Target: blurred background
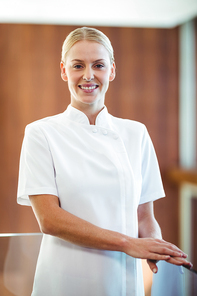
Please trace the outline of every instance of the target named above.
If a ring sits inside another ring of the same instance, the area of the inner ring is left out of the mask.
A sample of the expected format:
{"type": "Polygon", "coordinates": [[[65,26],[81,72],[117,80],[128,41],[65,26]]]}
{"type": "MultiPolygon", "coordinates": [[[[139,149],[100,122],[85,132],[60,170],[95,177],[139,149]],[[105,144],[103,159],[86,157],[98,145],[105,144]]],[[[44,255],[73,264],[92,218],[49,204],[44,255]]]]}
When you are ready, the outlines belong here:
{"type": "MultiPolygon", "coordinates": [[[[166,194],[166,198],[155,202],[155,215],[161,227],[164,239],[170,241],[183,249],[187,254],[197,270],[197,201],[196,120],[197,105],[196,84],[197,60],[196,56],[197,44],[197,1],[191,0],[139,1],[124,0],[120,1],[114,0],[94,2],[88,0],[84,2],[78,0],[68,1],[59,0],[50,1],[0,0],[0,67],[1,71],[0,88],[0,180],[1,184],[0,213],[0,232],[2,236],[7,233],[36,233],[40,231],[31,208],[17,205],[16,201],[19,159],[25,126],[29,123],[41,118],[63,112],[66,108],[70,101],[66,83],[61,80],[60,73],[60,65],[61,49],[64,39],[70,31],[80,26],[91,26],[103,31],[110,39],[114,48],[117,71],[116,79],[111,83],[106,98],[106,105],[110,113],[115,116],[132,119],[144,123],[147,127],[156,150],[166,194]]],[[[1,238],[0,253],[0,265],[2,274],[9,242],[1,238]]]]}

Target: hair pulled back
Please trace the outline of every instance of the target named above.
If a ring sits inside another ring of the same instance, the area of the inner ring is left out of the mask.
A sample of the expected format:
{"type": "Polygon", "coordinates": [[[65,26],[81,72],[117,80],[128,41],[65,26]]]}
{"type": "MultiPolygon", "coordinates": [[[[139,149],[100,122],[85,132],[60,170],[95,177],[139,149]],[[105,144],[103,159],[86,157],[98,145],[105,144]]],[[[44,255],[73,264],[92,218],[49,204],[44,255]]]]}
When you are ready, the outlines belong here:
{"type": "Polygon", "coordinates": [[[76,42],[84,40],[96,42],[102,44],[107,50],[109,54],[111,65],[114,61],[114,53],[113,48],[109,39],[105,34],[98,30],[93,28],[83,27],[82,28],[78,28],[71,32],[69,34],[66,38],[63,44],[62,49],[62,53],[61,58],[64,63],[66,62],[66,57],[68,53],[68,52],[71,48],[76,42]]]}

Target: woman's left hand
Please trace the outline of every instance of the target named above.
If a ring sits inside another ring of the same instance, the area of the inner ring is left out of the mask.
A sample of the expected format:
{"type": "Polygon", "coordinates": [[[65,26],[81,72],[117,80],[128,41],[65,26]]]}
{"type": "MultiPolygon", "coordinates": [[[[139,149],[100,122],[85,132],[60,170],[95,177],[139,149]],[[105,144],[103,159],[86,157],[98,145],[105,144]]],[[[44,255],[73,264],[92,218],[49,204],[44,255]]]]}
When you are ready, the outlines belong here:
{"type": "MultiPolygon", "coordinates": [[[[166,262],[176,265],[181,266],[181,265],[186,267],[187,268],[192,268],[192,263],[186,260],[185,258],[181,257],[170,257],[170,259],[166,260],[166,262]]],[[[156,263],[159,261],[147,259],[147,262],[149,266],[153,273],[157,273],[158,272],[158,268],[156,263]]]]}

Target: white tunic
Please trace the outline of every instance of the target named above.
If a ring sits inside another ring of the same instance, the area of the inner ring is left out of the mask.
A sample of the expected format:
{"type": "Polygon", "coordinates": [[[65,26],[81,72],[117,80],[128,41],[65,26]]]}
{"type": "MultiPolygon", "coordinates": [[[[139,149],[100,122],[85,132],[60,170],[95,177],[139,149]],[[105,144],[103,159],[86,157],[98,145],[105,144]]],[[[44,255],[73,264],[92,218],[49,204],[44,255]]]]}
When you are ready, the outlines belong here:
{"type": "MultiPolygon", "coordinates": [[[[114,117],[109,114],[106,107],[97,116],[95,125],[90,125],[88,119],[85,114],[69,105],[64,113],[43,119],[30,124],[26,128],[21,154],[18,193],[18,204],[30,205],[28,195],[45,194],[52,194],[59,197],[61,208],[100,227],[119,232],[134,237],[138,237],[137,207],[140,204],[155,200],[164,196],[164,193],[157,161],[153,146],[147,131],[143,124],[133,121],[114,117]]],[[[44,234],[38,259],[32,296],[130,296],[144,296],[141,265],[141,261],[120,252],[97,250],[78,246],[49,235],[44,234]]]]}

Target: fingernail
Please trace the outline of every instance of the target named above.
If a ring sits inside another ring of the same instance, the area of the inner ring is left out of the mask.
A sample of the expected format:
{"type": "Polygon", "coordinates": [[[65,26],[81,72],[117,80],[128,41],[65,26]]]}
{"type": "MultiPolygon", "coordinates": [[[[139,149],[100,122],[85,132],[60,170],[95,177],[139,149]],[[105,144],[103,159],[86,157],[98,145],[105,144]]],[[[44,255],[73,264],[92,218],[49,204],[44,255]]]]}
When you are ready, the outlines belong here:
{"type": "Polygon", "coordinates": [[[153,273],[157,273],[157,269],[155,267],[153,270],[153,273]]]}

